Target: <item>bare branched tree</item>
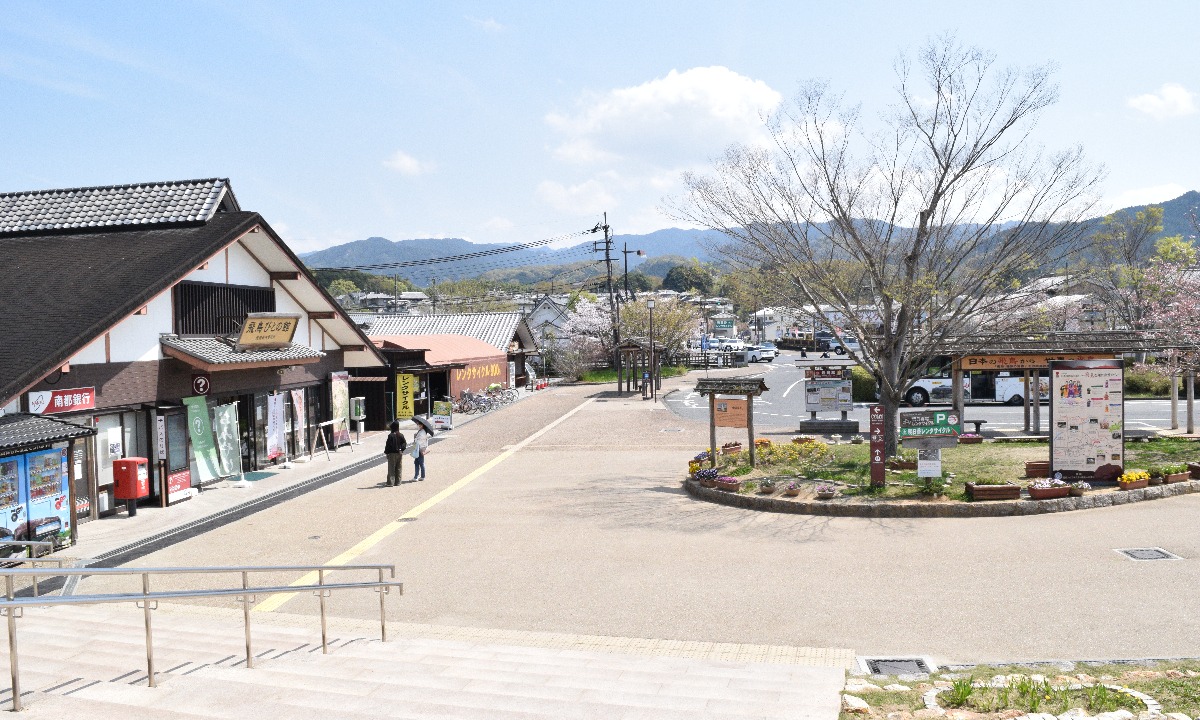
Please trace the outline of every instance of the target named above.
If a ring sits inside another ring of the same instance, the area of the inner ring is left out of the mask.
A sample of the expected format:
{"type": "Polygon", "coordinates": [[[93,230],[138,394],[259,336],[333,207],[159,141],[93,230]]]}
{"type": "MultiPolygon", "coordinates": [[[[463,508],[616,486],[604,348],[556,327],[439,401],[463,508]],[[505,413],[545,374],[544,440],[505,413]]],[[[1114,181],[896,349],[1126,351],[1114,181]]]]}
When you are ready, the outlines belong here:
{"type": "Polygon", "coordinates": [[[1053,266],[1076,251],[1085,238],[1081,221],[1093,208],[1102,171],[1086,162],[1080,147],[1048,154],[1030,142],[1037,118],[1058,98],[1052,68],[996,69],[992,56],[946,36],[929,41],[913,60],[903,55],[896,63],[898,101],[881,116],[877,133],[862,128],[858,107],[846,108],[824,83],[808,84],[767,122],[774,143],[768,147],[732,146],[716,163],[712,174],[685,174],[686,195],[667,201],[668,215],[722,232],[730,239],[721,252],[734,264],[769,268],[787,279],[788,295],[776,302],[825,315],[817,309],[826,304],[846,319],[839,332],[855,333],[862,341],[863,351],[857,359],[878,381],[887,419],[888,452],[895,451],[897,410],[904,393],[951,336],[961,336],[1021,277],[1040,266],[1053,266]]]}

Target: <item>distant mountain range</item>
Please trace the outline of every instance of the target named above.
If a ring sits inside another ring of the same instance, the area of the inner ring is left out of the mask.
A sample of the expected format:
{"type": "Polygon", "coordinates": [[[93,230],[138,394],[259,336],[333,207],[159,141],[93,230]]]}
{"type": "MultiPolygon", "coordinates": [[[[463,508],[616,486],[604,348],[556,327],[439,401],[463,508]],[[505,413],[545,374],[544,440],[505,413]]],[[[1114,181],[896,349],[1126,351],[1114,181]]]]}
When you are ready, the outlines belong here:
{"type": "MultiPolygon", "coordinates": [[[[602,254],[592,252],[592,239],[570,247],[557,249],[533,248],[499,252],[512,246],[497,244],[478,244],[457,238],[390,240],[380,237],[372,237],[301,255],[302,259],[311,268],[358,268],[396,263],[417,263],[398,268],[362,269],[373,274],[401,277],[423,287],[435,280],[452,280],[470,277],[518,278],[526,282],[545,278],[557,272],[555,268],[602,259],[602,254]],[[472,254],[476,257],[444,263],[428,263],[433,259],[472,254]]],[[[648,261],[645,270],[660,277],[669,269],[668,258],[682,262],[692,257],[703,262],[718,261],[709,249],[727,238],[717,231],[670,228],[644,234],[615,235],[615,273],[623,272],[622,249],[645,250],[646,258],[629,254],[630,270],[648,261]]],[[[1179,197],[1159,204],[1164,208],[1163,230],[1160,236],[1196,234],[1188,214],[1200,205],[1200,192],[1190,191],[1179,197]]],[[[1147,206],[1136,206],[1122,211],[1131,214],[1147,206]]],[[[1098,227],[1100,217],[1089,221],[1098,227]]],[[[585,267],[579,273],[588,274],[585,267]]]]}

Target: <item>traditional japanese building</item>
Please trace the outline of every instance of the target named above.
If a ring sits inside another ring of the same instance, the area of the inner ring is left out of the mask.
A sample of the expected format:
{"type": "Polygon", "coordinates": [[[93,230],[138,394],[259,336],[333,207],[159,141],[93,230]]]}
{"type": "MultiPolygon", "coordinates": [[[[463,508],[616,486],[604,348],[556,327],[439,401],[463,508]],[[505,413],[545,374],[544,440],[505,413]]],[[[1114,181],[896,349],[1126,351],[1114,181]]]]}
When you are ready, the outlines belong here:
{"type": "Polygon", "coordinates": [[[149,458],[151,502],[163,504],[187,497],[213,474],[197,467],[183,399],[196,398],[209,408],[237,405],[242,472],[262,468],[303,452],[319,423],[344,414],[348,388],[344,370],[384,365],[381,354],[259,214],[241,209],[227,179],[170,182],[0,194],[0,374],[0,412],[53,416],[93,431],[94,439],[75,442],[66,470],[80,521],[112,510],[113,461],[133,456],[149,458]]]}

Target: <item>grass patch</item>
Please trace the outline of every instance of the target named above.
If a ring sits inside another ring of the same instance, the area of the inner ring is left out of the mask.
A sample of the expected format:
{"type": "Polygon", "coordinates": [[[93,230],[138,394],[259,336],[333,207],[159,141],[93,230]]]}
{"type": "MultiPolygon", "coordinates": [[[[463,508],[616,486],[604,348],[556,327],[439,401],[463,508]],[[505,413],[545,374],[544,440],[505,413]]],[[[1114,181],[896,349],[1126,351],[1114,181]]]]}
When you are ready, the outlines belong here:
{"type": "MultiPolygon", "coordinates": [[[[585,371],[580,381],[591,383],[604,383],[608,382],[615,383],[617,379],[617,374],[615,368],[602,368],[585,371]]],[[[661,374],[663,378],[670,378],[685,375],[689,372],[689,368],[685,366],[661,366],[661,374]]]]}
{"type": "MultiPolygon", "coordinates": [[[[750,479],[768,476],[801,476],[811,479],[828,480],[843,484],[842,495],[881,499],[929,499],[942,496],[951,500],[966,500],[966,482],[1013,482],[1024,486],[1024,465],[1027,460],[1048,460],[1048,444],[1032,442],[981,443],[944,450],[942,454],[944,476],[941,483],[928,483],[913,471],[887,472],[888,485],[883,488],[871,488],[869,481],[869,444],[828,445],[819,442],[810,444],[811,450],[796,450],[807,446],[774,442],[769,448],[759,448],[757,467],[749,468],[747,450],[733,456],[721,456],[717,465],[723,474],[750,479]]],[[[1128,442],[1126,446],[1127,468],[1142,469],[1154,466],[1200,460],[1200,442],[1172,438],[1140,442],[1128,442]]]]}

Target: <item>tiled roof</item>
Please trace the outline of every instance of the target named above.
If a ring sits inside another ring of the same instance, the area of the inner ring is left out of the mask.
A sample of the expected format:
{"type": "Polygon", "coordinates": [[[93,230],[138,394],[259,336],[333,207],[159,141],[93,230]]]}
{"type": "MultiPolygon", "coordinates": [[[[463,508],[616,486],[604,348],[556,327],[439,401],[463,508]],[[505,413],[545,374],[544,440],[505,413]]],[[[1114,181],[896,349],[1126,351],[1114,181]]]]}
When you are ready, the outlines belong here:
{"type": "Polygon", "coordinates": [[[255,212],[223,212],[199,227],[150,227],[62,234],[51,237],[36,235],[0,237],[0,339],[0,402],[7,400],[69,360],[71,356],[169,287],[205,260],[264,220],[255,212]]]}
{"type": "Polygon", "coordinates": [[[0,451],[64,440],[72,438],[90,436],[96,433],[95,429],[53,418],[22,413],[0,416],[0,451]]]}
{"type": "Polygon", "coordinates": [[[476,338],[506,353],[515,335],[523,317],[517,312],[494,312],[488,313],[431,315],[407,315],[352,313],[351,317],[356,322],[367,326],[365,331],[368,337],[402,335],[461,335],[476,338]]]}
{"type": "Polygon", "coordinates": [[[491,360],[505,357],[505,353],[489,344],[471,337],[459,335],[434,335],[413,335],[383,336],[372,339],[375,344],[383,348],[396,347],[407,350],[418,349],[425,350],[425,362],[432,366],[471,362],[481,360],[491,360]]]}
{"type": "Polygon", "coordinates": [[[229,198],[227,209],[238,209],[229,189],[228,179],[205,179],[128,185],[17,192],[0,194],[0,234],[33,233],[98,228],[171,224],[202,223],[212,218],[225,198],[229,198]]]}
{"type": "Polygon", "coordinates": [[[319,359],[326,354],[303,345],[294,343],[280,349],[248,350],[236,353],[232,346],[218,338],[208,337],[180,338],[176,336],[165,335],[160,337],[161,345],[174,349],[212,365],[272,362],[285,363],[319,359]]]}

